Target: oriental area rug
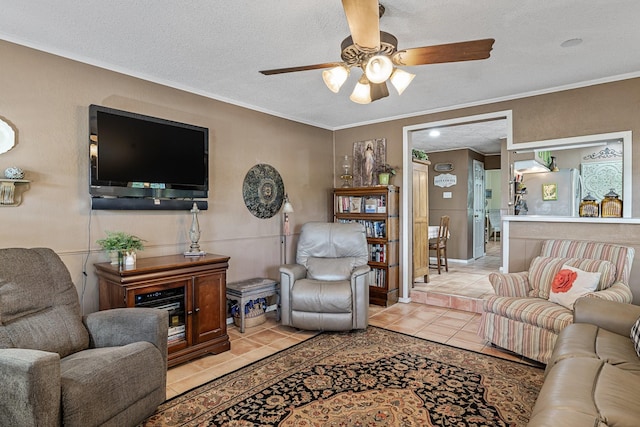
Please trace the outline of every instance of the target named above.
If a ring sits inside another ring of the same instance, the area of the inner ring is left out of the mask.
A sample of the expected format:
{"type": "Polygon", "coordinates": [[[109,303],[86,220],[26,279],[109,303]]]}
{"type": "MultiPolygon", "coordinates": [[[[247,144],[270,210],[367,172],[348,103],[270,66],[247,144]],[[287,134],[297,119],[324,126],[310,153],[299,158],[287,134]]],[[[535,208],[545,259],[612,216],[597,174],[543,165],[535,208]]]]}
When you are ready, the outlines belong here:
{"type": "Polygon", "coordinates": [[[221,426],[238,427],[263,426],[525,426],[543,381],[543,369],[445,345],[371,326],[367,330],[341,333],[324,333],[217,379],[165,402],[142,426],[221,426]]]}

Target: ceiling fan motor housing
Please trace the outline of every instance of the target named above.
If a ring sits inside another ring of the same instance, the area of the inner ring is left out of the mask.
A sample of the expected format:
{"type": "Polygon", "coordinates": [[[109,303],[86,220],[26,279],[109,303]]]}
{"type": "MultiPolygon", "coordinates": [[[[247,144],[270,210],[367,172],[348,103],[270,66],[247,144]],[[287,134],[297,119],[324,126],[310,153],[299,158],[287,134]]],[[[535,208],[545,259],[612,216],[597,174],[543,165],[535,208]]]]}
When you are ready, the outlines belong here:
{"type": "Polygon", "coordinates": [[[398,42],[396,37],[389,33],[380,31],[380,44],[379,48],[375,49],[361,47],[354,43],[352,37],[350,36],[344,39],[341,44],[341,57],[348,67],[359,66],[363,68],[371,57],[380,54],[391,56],[396,52],[398,42]]]}

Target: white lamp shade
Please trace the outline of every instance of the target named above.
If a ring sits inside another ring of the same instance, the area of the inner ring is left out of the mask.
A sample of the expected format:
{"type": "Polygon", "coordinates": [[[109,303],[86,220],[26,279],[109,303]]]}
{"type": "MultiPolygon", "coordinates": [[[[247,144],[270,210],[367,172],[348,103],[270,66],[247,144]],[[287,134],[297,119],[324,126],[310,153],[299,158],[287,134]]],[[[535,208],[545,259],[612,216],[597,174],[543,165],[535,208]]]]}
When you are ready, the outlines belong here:
{"type": "Polygon", "coordinates": [[[365,73],[368,80],[372,83],[381,83],[386,81],[391,75],[393,71],[393,65],[391,60],[388,56],[384,55],[375,55],[369,59],[365,68],[365,73]]]}
{"type": "Polygon", "coordinates": [[[415,76],[415,75],[407,72],[403,70],[396,68],[390,78],[390,81],[397,91],[400,96],[409,85],[415,76]]]}
{"type": "Polygon", "coordinates": [[[294,210],[291,203],[287,200],[284,204],[283,206],[283,210],[282,212],[286,214],[293,213],[294,211],[294,210]]]}
{"type": "Polygon", "coordinates": [[[367,104],[372,102],[371,95],[371,88],[369,83],[365,75],[363,75],[358,82],[350,96],[350,100],[357,103],[362,104],[367,104]]]}
{"type": "Polygon", "coordinates": [[[324,82],[329,89],[334,93],[338,93],[342,85],[344,84],[348,77],[350,72],[348,68],[341,65],[336,67],[323,71],[322,76],[324,82]]]}

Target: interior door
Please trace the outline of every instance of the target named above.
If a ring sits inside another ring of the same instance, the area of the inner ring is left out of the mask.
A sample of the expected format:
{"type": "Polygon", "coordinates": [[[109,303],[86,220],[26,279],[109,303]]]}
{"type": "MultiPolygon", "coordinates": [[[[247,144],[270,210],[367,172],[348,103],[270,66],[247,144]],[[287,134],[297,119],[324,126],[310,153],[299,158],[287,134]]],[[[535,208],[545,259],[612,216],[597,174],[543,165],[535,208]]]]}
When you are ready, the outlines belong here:
{"type": "Polygon", "coordinates": [[[477,160],[473,160],[473,218],[473,258],[476,259],[485,255],[485,195],[484,172],[484,163],[477,160]]]}
{"type": "Polygon", "coordinates": [[[428,202],[428,163],[412,161],[413,173],[413,186],[412,184],[413,195],[413,280],[423,277],[425,284],[429,281],[428,275],[429,271],[428,234],[429,219],[428,215],[429,211],[428,202]]]}

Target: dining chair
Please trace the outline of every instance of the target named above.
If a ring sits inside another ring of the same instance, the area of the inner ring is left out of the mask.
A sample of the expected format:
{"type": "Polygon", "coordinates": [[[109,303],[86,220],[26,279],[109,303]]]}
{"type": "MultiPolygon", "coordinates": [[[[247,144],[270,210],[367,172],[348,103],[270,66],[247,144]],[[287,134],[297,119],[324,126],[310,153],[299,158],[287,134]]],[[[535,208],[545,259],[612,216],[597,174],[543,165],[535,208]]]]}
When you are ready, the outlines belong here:
{"type": "Polygon", "coordinates": [[[449,224],[450,216],[445,215],[440,218],[440,221],[438,235],[434,242],[429,243],[429,252],[435,251],[436,265],[429,265],[437,268],[438,274],[441,274],[441,267],[444,266],[447,273],[448,271],[448,264],[447,251],[446,247],[449,236],[449,224]]]}
{"type": "Polygon", "coordinates": [[[489,226],[488,239],[489,241],[493,237],[493,241],[497,241],[497,235],[500,234],[501,236],[501,215],[499,210],[489,210],[488,215],[489,226]]]}

